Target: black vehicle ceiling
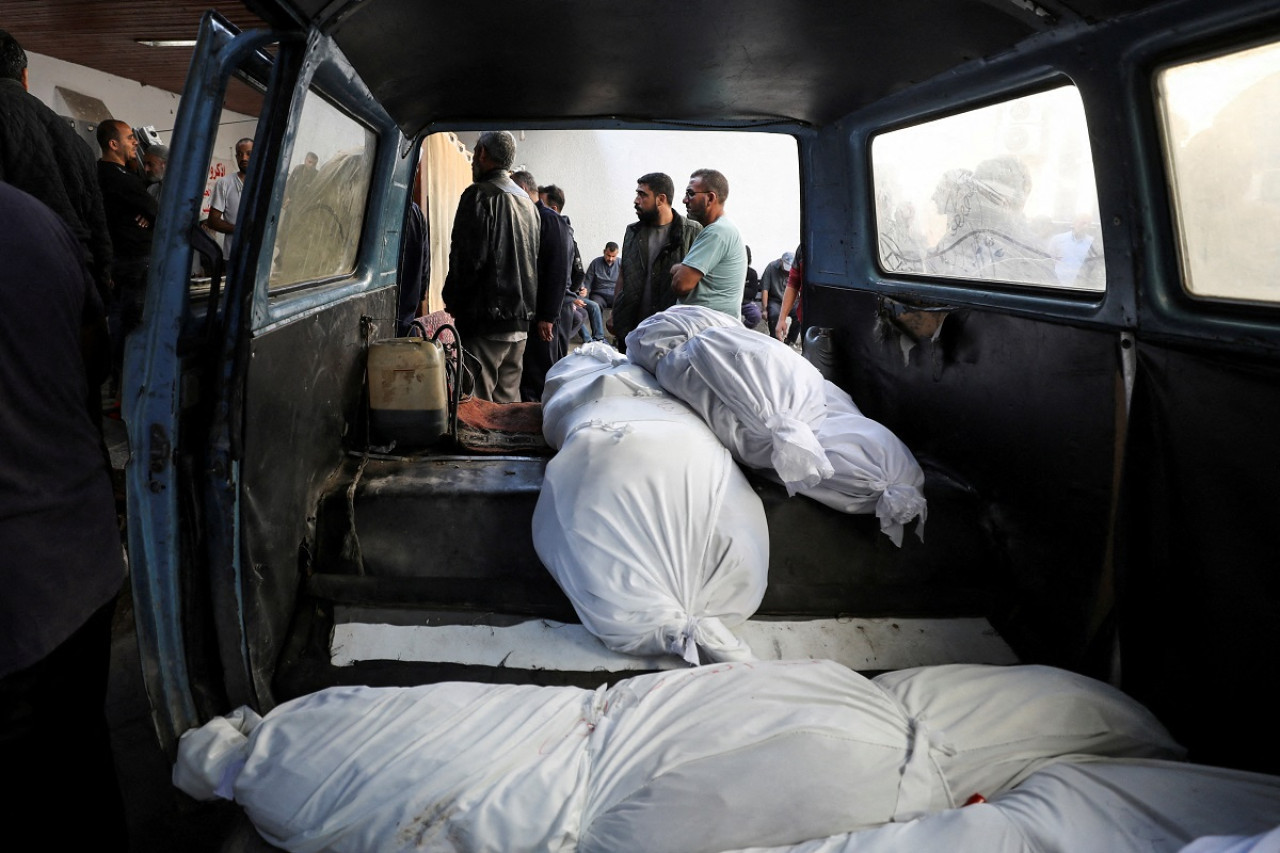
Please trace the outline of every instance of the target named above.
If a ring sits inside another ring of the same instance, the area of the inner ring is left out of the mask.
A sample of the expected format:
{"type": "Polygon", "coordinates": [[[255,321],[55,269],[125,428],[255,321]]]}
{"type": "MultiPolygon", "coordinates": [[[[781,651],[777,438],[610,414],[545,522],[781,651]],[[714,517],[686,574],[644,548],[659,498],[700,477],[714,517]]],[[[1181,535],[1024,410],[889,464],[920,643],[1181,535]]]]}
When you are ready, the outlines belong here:
{"type": "MultiPolygon", "coordinates": [[[[484,4],[439,0],[298,0],[291,5],[294,22],[312,21],[333,37],[379,101],[409,136],[434,123],[615,118],[682,122],[785,119],[820,126],[891,93],[972,60],[997,56],[1040,32],[1105,20],[1154,4],[1156,0],[864,0],[539,0],[492,0],[484,4]]],[[[283,22],[269,2],[247,3],[267,19],[283,22]]]]}

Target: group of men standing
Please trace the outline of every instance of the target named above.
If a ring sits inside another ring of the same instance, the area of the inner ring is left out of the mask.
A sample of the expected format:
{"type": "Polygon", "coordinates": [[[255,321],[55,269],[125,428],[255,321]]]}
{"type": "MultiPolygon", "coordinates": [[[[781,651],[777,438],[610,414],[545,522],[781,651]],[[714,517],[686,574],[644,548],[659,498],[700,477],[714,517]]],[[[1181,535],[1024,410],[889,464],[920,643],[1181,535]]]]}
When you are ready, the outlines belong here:
{"type": "Polygon", "coordinates": [[[547,369],[567,353],[576,310],[584,314],[584,340],[603,340],[603,309],[613,310],[607,325],[624,353],[626,335],[647,317],[678,303],[703,306],[738,317],[747,269],[747,251],[739,231],[724,212],[729,189],[726,177],[714,169],[699,169],[691,175],[683,197],[687,217],[673,210],[674,184],[668,175],[654,171],[638,178],[634,206],[638,221],[627,227],[619,260],[617,244],[610,243],[584,274],[569,219],[563,215],[564,193],[553,185],[539,187],[528,172],[508,173],[515,160],[516,139],[504,130],[481,133],[471,160],[473,181],[459,201],[451,238],[450,265],[442,296],[446,307],[478,367],[474,395],[497,403],[540,399],[547,369]]]}

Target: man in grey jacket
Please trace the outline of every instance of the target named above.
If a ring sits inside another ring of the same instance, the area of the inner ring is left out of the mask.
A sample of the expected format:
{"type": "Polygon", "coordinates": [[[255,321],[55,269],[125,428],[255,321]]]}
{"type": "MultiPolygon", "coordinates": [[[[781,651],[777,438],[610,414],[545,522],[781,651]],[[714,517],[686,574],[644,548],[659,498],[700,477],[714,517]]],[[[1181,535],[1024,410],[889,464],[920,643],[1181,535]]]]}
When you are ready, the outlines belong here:
{"type": "Polygon", "coordinates": [[[516,141],[507,131],[486,131],[476,142],[472,163],[473,184],[464,191],[459,202],[451,236],[450,262],[442,296],[462,339],[463,348],[478,361],[474,396],[499,403],[518,402],[524,350],[536,302],[540,224],[538,211],[526,193],[511,180],[508,172],[515,159],[516,141]]]}

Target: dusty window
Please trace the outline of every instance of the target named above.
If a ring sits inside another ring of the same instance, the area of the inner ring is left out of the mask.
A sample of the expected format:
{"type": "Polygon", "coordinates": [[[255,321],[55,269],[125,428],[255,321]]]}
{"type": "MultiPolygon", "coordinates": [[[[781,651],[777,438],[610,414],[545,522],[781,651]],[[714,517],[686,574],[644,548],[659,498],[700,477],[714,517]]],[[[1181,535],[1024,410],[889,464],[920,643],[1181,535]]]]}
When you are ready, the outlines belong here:
{"type": "Polygon", "coordinates": [[[1272,302],[1280,299],[1280,158],[1280,43],[1163,69],[1156,77],[1185,287],[1193,295],[1228,299],[1272,302]]]}
{"type": "Polygon", "coordinates": [[[879,135],[871,143],[880,265],[885,272],[929,275],[1085,290],[1104,290],[1105,274],[1093,168],[1082,102],[1075,87],[1066,86],[879,135]]]}
{"type": "Polygon", "coordinates": [[[279,226],[272,258],[270,285],[273,289],[300,282],[329,278],[354,272],[376,149],[376,134],[310,91],[302,109],[285,186],[279,226]]]}

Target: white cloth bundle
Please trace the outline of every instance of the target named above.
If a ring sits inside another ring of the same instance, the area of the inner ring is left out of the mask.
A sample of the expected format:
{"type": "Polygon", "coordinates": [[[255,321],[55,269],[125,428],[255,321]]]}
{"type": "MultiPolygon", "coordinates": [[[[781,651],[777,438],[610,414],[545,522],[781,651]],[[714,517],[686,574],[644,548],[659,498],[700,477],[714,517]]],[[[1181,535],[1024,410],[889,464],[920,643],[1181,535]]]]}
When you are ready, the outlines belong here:
{"type": "Polygon", "coordinates": [[[907,447],[885,426],[862,415],[848,394],[822,377],[815,367],[784,344],[741,326],[722,313],[695,306],[676,306],[644,320],[628,338],[628,357],[654,374],[661,386],[697,411],[740,463],[775,474],[791,494],[800,493],[845,513],[875,512],[885,533],[900,547],[905,525],[918,517],[917,533],[922,537],[927,505],[922,490],[925,475],[907,447]]]}
{"type": "Polygon", "coordinates": [[[877,677],[874,682],[897,700],[910,718],[924,721],[934,738],[943,745],[936,759],[951,788],[953,804],[961,804],[974,794],[988,795],[1014,786],[1048,759],[1069,753],[1055,748],[1052,739],[1072,744],[1072,751],[1089,755],[1110,755],[1143,758],[1181,758],[1185,754],[1152,713],[1116,688],[1075,673],[1046,666],[1005,667],[969,664],[955,664],[893,671],[877,677]]]}
{"type": "MultiPolygon", "coordinates": [[[[620,399],[665,398],[668,402],[664,409],[674,412],[686,412],[689,408],[668,394],[649,372],[630,363],[626,356],[602,343],[592,343],[566,356],[555,364],[548,373],[543,394],[543,433],[549,445],[557,449],[563,447],[569,432],[582,421],[578,408],[606,398],[620,399]]],[[[651,408],[642,403],[636,411],[642,415],[652,415],[651,408]]]]}
{"type": "Polygon", "coordinates": [[[923,492],[924,474],[912,453],[894,433],[879,423],[864,416],[848,394],[831,382],[825,380],[826,417],[814,432],[835,472],[815,487],[799,489],[799,493],[845,513],[876,512],[882,530],[897,545],[901,546],[904,526],[918,517],[917,533],[922,539],[927,507],[923,492]]]}
{"type": "MultiPolygon", "coordinates": [[[[1203,837],[1182,849],[1180,853],[1280,853],[1280,826],[1274,829],[1252,836],[1228,835],[1215,835],[1203,837]]],[[[1233,827],[1231,831],[1238,831],[1240,827],[1233,827]]],[[[1272,819],[1280,822],[1280,817],[1272,819]]]]}
{"type": "Polygon", "coordinates": [[[1280,831],[1251,839],[1223,838],[1217,833],[1255,833],[1280,823],[1280,777],[1169,761],[1120,758],[1049,764],[1032,774],[1015,789],[992,797],[988,802],[927,815],[916,820],[789,846],[743,850],[737,853],[899,853],[903,851],[955,850],[988,853],[1040,853],[1047,850],[1129,853],[1270,853],[1280,850],[1280,831]],[[1216,836],[1185,844],[1212,832],[1216,836]]]}
{"type": "Polygon", "coordinates": [[[626,338],[627,358],[652,373],[656,373],[657,364],[670,352],[706,329],[721,327],[733,327],[742,328],[741,322],[719,311],[700,306],[676,305],[644,319],[626,338]]]}
{"type": "MultiPolygon", "coordinates": [[[[940,761],[950,748],[973,753],[972,743],[939,743],[882,687],[829,660],[716,665],[640,676],[600,689],[447,683],[411,688],[334,687],[281,705],[246,732],[221,720],[183,735],[174,780],[192,795],[229,788],[266,840],[295,853],[394,853],[398,851],[492,851],[575,850],[592,853],[632,850],[708,853],[753,845],[795,844],[952,807],[955,784],[940,761]]],[[[1027,742],[1009,743],[1021,760],[1034,762],[1085,750],[1124,757],[1130,750],[1159,751],[1167,737],[1157,726],[1150,743],[1082,737],[1099,701],[1110,709],[1117,701],[1081,679],[1066,704],[1070,713],[1048,717],[1027,742]]],[[[984,676],[980,691],[1001,688],[966,716],[958,706],[950,717],[960,730],[997,744],[999,726],[1028,695],[1016,689],[1023,667],[984,676]]],[[[927,844],[897,849],[957,849],[957,845],[927,844]]],[[[1008,768],[1000,753],[987,753],[1008,768]]],[[[1032,673],[1033,686],[1046,680],[1032,673]]]]}
{"type": "Polygon", "coordinates": [[[768,529],[761,501],[719,440],[685,404],[662,391],[644,369],[629,363],[588,369],[591,356],[564,359],[549,372],[544,401],[544,432],[549,443],[561,450],[548,464],[533,520],[533,540],[538,556],[570,599],[584,626],[613,650],[636,655],[676,654],[689,662],[754,659],[750,649],[731,631],[756,611],[766,588],[769,557],[768,529]],[[574,378],[562,382],[561,367],[574,378]]]}
{"type": "Polygon", "coordinates": [[[654,374],[661,386],[697,411],[739,462],[750,467],[774,470],[791,495],[803,487],[814,487],[835,472],[815,434],[826,416],[824,381],[818,370],[781,342],[739,325],[704,329],[679,347],[672,349],[657,363],[654,374]]]}

